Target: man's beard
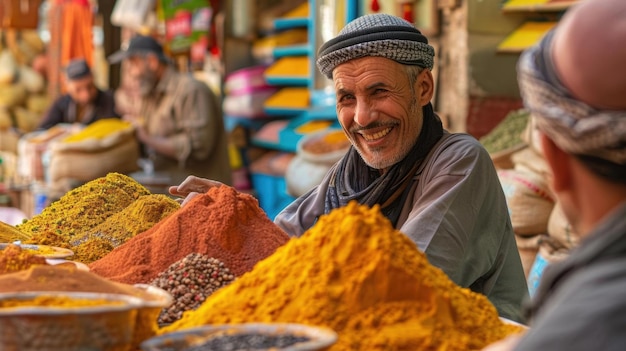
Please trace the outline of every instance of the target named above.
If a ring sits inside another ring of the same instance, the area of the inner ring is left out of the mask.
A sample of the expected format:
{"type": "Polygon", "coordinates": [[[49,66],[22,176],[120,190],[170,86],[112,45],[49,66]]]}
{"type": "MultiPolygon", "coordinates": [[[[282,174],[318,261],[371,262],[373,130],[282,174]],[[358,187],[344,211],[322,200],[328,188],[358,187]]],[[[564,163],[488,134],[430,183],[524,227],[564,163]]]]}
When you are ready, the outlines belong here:
{"type": "Polygon", "coordinates": [[[156,85],[157,79],[156,72],[147,69],[138,79],[138,90],[140,95],[144,97],[149,95],[153,90],[156,85]]]}
{"type": "MultiPolygon", "coordinates": [[[[355,148],[365,163],[370,167],[381,170],[389,168],[397,163],[401,162],[409,153],[412,149],[416,142],[418,142],[419,132],[415,140],[404,142],[396,154],[392,155],[391,158],[384,158],[378,154],[372,159],[368,160],[364,157],[359,148],[355,148]]],[[[411,102],[410,113],[411,118],[423,118],[423,111],[416,98],[413,98],[411,102]]]]}

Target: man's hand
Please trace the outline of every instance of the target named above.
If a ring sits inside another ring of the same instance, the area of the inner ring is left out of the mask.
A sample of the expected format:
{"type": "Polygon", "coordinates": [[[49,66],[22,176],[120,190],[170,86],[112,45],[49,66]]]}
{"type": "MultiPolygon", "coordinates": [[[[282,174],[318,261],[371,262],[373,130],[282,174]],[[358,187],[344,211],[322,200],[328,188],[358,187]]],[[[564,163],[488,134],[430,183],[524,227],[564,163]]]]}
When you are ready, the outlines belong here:
{"type": "Polygon", "coordinates": [[[135,133],[139,141],[145,144],[149,144],[150,137],[145,127],[145,120],[141,117],[127,114],[122,117],[123,120],[128,122],[132,124],[135,130],[135,133]]]}
{"type": "Polygon", "coordinates": [[[183,206],[187,203],[194,197],[199,194],[206,193],[209,189],[213,187],[221,186],[224,184],[220,182],[198,177],[191,175],[186,178],[180,185],[176,186],[171,186],[169,189],[170,194],[184,198],[177,201],[181,202],[181,206],[183,206]]]}

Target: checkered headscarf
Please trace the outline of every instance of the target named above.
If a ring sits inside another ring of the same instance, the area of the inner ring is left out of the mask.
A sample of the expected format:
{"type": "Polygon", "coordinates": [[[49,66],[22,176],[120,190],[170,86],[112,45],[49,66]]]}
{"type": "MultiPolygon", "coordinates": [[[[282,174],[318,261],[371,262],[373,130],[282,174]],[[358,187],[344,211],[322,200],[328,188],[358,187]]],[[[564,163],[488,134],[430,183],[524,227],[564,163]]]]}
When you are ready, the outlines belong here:
{"type": "Polygon", "coordinates": [[[622,110],[613,111],[597,109],[573,97],[558,79],[551,56],[551,44],[554,30],[545,35],[539,44],[525,51],[520,58],[518,65],[518,78],[520,89],[525,105],[536,119],[538,128],[549,137],[563,150],[571,154],[595,157],[619,165],[626,165],[626,111],[622,110]]]}
{"type": "Polygon", "coordinates": [[[387,58],[403,64],[420,66],[429,70],[433,68],[434,60],[434,48],[429,45],[426,37],[408,21],[388,14],[373,14],[359,17],[346,25],[335,38],[328,41],[322,45],[318,52],[317,65],[321,73],[330,78],[335,67],[350,60],[367,56],[375,56],[387,58]]]}

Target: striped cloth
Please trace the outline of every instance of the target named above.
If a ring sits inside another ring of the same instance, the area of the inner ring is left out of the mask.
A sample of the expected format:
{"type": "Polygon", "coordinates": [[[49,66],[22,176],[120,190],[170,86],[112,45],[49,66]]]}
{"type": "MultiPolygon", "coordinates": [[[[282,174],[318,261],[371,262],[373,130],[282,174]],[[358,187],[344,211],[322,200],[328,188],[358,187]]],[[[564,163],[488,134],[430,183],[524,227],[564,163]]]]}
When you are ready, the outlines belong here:
{"type": "Polygon", "coordinates": [[[336,66],[354,59],[369,56],[384,57],[408,65],[415,65],[425,68],[432,69],[434,64],[434,48],[429,45],[426,37],[408,21],[388,14],[373,14],[359,17],[346,25],[335,38],[328,41],[321,46],[318,52],[317,66],[321,73],[332,79],[332,72],[336,66]]]}
{"type": "Polygon", "coordinates": [[[543,39],[535,46],[528,49],[522,54],[518,63],[518,78],[521,94],[526,106],[536,120],[538,128],[558,145],[564,151],[574,155],[584,155],[599,158],[620,165],[626,165],[626,110],[616,111],[600,110],[588,105],[581,101],[574,98],[558,79],[551,57],[551,43],[554,34],[554,30],[545,35],[543,39]]]}

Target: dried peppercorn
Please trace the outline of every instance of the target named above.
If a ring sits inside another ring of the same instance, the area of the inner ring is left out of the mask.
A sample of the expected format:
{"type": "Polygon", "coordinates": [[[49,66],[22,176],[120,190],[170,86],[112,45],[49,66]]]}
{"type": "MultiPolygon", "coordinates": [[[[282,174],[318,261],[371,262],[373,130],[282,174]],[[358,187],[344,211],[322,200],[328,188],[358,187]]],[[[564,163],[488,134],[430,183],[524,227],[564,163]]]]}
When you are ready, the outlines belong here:
{"type": "Polygon", "coordinates": [[[291,346],[298,343],[309,341],[308,337],[285,334],[275,334],[277,335],[245,333],[246,334],[227,334],[218,336],[200,345],[185,349],[183,351],[227,351],[250,350],[276,350],[291,346]]]}
{"type": "Polygon", "coordinates": [[[207,297],[220,288],[227,285],[236,278],[225,265],[217,259],[195,253],[186,256],[182,259],[174,263],[167,269],[159,274],[150,284],[168,291],[172,295],[174,302],[168,307],[163,309],[158,321],[161,324],[166,324],[174,322],[182,317],[183,312],[194,309],[201,305],[207,297]]]}

